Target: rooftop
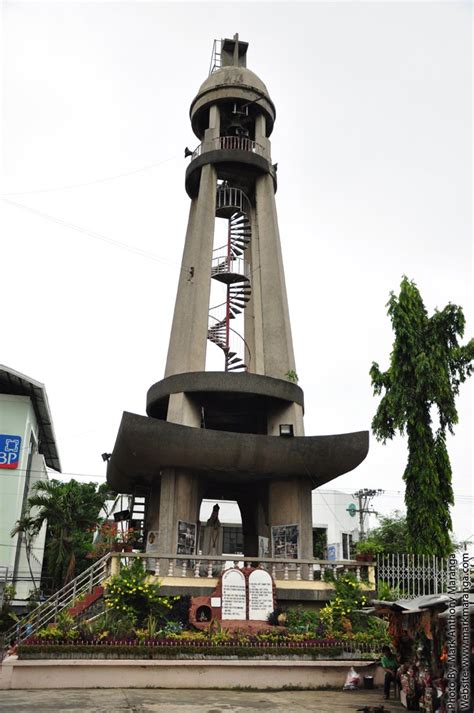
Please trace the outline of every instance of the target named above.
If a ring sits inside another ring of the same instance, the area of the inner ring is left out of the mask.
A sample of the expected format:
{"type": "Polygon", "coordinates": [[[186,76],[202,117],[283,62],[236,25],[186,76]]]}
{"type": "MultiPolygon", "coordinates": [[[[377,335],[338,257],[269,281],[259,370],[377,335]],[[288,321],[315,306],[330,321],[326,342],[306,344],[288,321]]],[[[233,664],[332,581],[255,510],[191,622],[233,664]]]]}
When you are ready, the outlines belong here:
{"type": "Polygon", "coordinates": [[[0,394],[5,394],[21,396],[28,396],[31,400],[37,420],[39,429],[39,451],[44,457],[47,466],[57,471],[61,472],[61,467],[51,413],[47,396],[45,386],[41,383],[8,367],[0,365],[0,394]]]}

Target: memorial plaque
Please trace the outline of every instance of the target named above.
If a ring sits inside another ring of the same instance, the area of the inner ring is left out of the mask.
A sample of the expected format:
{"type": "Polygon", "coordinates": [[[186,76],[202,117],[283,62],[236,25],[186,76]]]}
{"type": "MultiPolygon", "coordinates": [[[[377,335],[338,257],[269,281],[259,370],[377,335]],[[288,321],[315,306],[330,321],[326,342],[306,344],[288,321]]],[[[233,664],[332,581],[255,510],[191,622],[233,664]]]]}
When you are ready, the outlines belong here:
{"type": "Polygon", "coordinates": [[[249,619],[252,620],[266,621],[268,616],[274,609],[273,582],[272,578],[268,572],[262,569],[257,569],[250,573],[248,585],[249,595],[249,619]]]}
{"type": "Polygon", "coordinates": [[[246,620],[246,586],[245,577],[241,571],[234,568],[232,568],[225,571],[222,576],[222,620],[246,620]]]}

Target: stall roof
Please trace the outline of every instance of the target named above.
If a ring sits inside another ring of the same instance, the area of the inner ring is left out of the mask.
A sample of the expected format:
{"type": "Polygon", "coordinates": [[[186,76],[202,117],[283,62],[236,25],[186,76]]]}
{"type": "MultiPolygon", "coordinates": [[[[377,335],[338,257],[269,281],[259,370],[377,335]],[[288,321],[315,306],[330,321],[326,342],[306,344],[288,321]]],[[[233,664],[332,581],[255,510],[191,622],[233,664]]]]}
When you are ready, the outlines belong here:
{"type": "Polygon", "coordinates": [[[50,409],[45,387],[43,384],[8,367],[0,365],[0,393],[4,394],[26,396],[30,397],[38,423],[39,431],[39,451],[44,457],[47,466],[61,473],[61,467],[50,409]]]}
{"type": "MultiPolygon", "coordinates": [[[[387,608],[405,614],[419,613],[428,609],[440,606],[447,606],[448,603],[454,601],[457,605],[461,600],[465,593],[459,592],[451,594],[438,594],[426,595],[411,599],[400,599],[396,601],[375,600],[371,600],[371,604],[378,608],[387,608]]],[[[468,593],[469,601],[474,604],[474,593],[468,593]]]]}
{"type": "MultiPolygon", "coordinates": [[[[454,613],[456,617],[460,617],[465,613],[466,609],[469,613],[469,617],[474,615],[474,594],[470,593],[469,596],[467,607],[462,604],[454,608],[454,613]]],[[[444,619],[450,617],[451,613],[448,608],[447,610],[439,614],[439,617],[444,619]]]]}

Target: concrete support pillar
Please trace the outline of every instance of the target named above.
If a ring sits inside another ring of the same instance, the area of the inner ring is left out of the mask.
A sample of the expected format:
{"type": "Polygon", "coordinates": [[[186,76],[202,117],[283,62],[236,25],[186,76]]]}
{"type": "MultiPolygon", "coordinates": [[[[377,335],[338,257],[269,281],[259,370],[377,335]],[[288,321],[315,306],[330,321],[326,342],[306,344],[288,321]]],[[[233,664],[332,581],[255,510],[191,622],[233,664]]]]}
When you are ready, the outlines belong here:
{"type": "Polygon", "coordinates": [[[210,289],[211,285],[211,266],[214,232],[216,197],[216,170],[210,163],[202,167],[198,197],[191,204],[173,319],[169,345],[165,376],[192,371],[204,371],[206,356],[210,289]]]}
{"type": "Polygon", "coordinates": [[[250,373],[264,374],[265,372],[263,345],[262,338],[256,339],[256,334],[261,335],[263,330],[262,300],[261,297],[260,262],[259,241],[258,224],[256,218],[256,212],[252,209],[250,217],[252,236],[244,258],[250,262],[251,286],[252,291],[251,298],[244,312],[244,337],[250,351],[251,357],[249,368],[250,373]]]}
{"type": "Polygon", "coordinates": [[[304,436],[304,431],[303,410],[300,404],[290,403],[268,412],[267,431],[268,435],[280,436],[280,432],[279,428],[281,424],[293,424],[294,436],[304,436]]]}
{"type": "Polygon", "coordinates": [[[257,116],[255,122],[255,139],[256,143],[263,151],[264,157],[271,161],[271,143],[266,136],[266,120],[265,115],[261,114],[262,115],[257,116]]]}
{"type": "Polygon", "coordinates": [[[146,516],[146,531],[155,530],[155,531],[159,530],[160,500],[161,486],[159,481],[153,488],[147,497],[146,516]]]}
{"type": "Polygon", "coordinates": [[[187,395],[183,393],[176,393],[170,395],[167,414],[167,421],[178,424],[193,427],[200,428],[201,422],[201,413],[199,408],[193,400],[187,395]]]}
{"type": "Polygon", "coordinates": [[[256,117],[255,122],[255,139],[258,144],[260,138],[266,138],[266,119],[264,114],[261,114],[256,117]]]}
{"type": "Polygon", "coordinates": [[[244,555],[248,557],[253,557],[258,556],[258,506],[258,502],[254,496],[246,495],[238,498],[238,504],[241,514],[244,545],[244,555]]]}
{"type": "Polygon", "coordinates": [[[161,489],[159,521],[158,551],[160,555],[175,554],[177,550],[177,533],[179,520],[199,524],[200,488],[197,475],[174,468],[168,468],[163,470],[161,478],[161,489]]]}
{"type": "Polygon", "coordinates": [[[295,363],[283,265],[273,184],[270,174],[265,174],[256,180],[256,216],[258,243],[252,245],[252,258],[254,262],[257,257],[259,267],[260,295],[254,294],[254,313],[262,316],[261,326],[255,321],[255,338],[256,352],[263,351],[263,374],[283,380],[289,371],[295,371],[295,363]],[[256,303],[260,298],[260,306],[256,303]]]}
{"type": "Polygon", "coordinates": [[[209,110],[209,129],[212,129],[216,131],[218,136],[220,129],[220,113],[218,105],[212,105],[209,110]]]}
{"type": "Polygon", "coordinates": [[[269,527],[280,525],[299,525],[299,545],[298,557],[302,559],[312,558],[312,508],[311,483],[309,479],[293,478],[293,479],[273,481],[269,484],[268,493],[269,527]]]}

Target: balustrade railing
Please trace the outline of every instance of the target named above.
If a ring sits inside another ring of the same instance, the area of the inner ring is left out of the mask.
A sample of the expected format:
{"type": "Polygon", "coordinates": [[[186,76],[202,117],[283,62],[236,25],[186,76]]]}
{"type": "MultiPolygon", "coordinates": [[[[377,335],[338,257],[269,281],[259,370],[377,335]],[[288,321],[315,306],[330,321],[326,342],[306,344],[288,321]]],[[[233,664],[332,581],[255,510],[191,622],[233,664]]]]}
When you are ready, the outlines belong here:
{"type": "Polygon", "coordinates": [[[355,561],[337,561],[306,559],[287,559],[236,556],[232,558],[228,556],[190,555],[157,556],[148,553],[112,553],[112,573],[119,573],[122,562],[127,562],[132,557],[139,557],[145,560],[145,568],[159,577],[172,577],[202,579],[214,579],[225,570],[231,567],[259,567],[267,570],[272,576],[276,582],[287,581],[325,581],[327,572],[336,581],[344,572],[353,572],[359,582],[366,582],[370,585],[375,585],[374,563],[367,563],[355,561]]]}
{"type": "Polygon", "coordinates": [[[265,155],[265,151],[263,147],[255,141],[247,137],[235,136],[221,136],[213,139],[209,142],[204,142],[197,147],[191,155],[191,162],[206,151],[213,150],[239,150],[254,153],[263,156],[265,155]]]}

